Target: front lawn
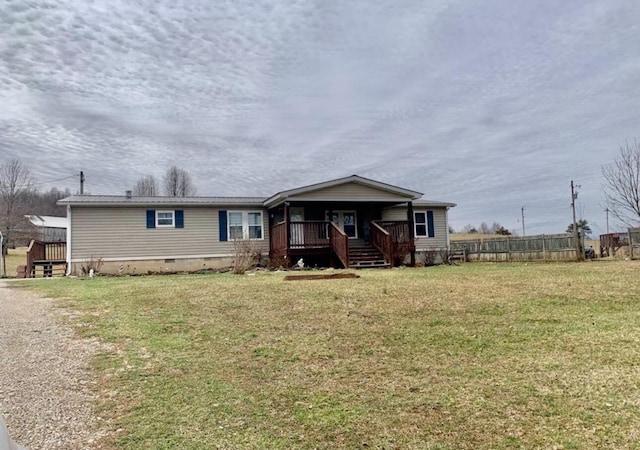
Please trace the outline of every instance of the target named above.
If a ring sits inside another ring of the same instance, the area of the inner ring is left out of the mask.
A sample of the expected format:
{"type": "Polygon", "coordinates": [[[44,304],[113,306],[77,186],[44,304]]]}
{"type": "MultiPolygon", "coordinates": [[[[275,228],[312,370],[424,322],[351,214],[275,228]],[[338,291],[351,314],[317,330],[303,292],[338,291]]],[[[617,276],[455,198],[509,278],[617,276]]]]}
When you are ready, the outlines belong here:
{"type": "Polygon", "coordinates": [[[471,264],[428,268],[359,271],[360,279],[284,282],[282,272],[239,276],[229,274],[53,280],[28,285],[62,299],[61,306],[77,313],[72,320],[80,333],[111,343],[112,350],[94,362],[100,381],[100,414],[111,420],[113,432],[103,448],[144,449],[410,448],[455,449],[570,448],[638,448],[640,433],[640,262],[595,262],[554,264],[471,264]]]}

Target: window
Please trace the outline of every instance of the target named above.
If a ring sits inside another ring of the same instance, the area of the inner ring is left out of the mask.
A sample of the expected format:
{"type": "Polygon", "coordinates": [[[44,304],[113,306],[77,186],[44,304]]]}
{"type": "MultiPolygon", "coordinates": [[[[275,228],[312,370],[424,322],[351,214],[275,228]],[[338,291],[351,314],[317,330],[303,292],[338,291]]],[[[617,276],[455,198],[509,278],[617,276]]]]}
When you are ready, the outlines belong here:
{"type": "Polygon", "coordinates": [[[415,222],[415,236],[427,236],[426,217],[426,212],[414,212],[415,222]]]}
{"type": "Polygon", "coordinates": [[[249,233],[248,234],[250,239],[262,239],[262,214],[259,212],[248,212],[248,229],[249,233]]]}
{"type": "Polygon", "coordinates": [[[229,235],[231,240],[238,239],[243,239],[243,212],[229,212],[228,218],[229,224],[229,235]]]}
{"type": "Polygon", "coordinates": [[[174,211],[156,211],[156,227],[174,227],[174,211]]]}
{"type": "Polygon", "coordinates": [[[166,210],[162,211],[150,210],[146,210],[146,228],[150,229],[159,228],[178,228],[176,229],[184,228],[184,210],[166,210]]]}
{"type": "Polygon", "coordinates": [[[230,240],[237,239],[263,239],[263,221],[262,212],[258,211],[228,211],[228,235],[230,240]]]}
{"type": "Polygon", "coordinates": [[[431,238],[435,236],[434,222],[433,215],[433,211],[415,211],[414,214],[414,231],[416,237],[429,237],[431,238]]]}

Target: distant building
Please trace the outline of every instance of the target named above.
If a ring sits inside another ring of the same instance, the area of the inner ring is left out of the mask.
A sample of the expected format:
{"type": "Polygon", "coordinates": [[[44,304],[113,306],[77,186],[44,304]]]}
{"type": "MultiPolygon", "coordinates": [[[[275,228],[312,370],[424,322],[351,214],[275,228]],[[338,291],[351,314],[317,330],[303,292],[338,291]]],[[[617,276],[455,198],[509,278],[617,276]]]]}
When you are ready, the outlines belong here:
{"type": "Polygon", "coordinates": [[[38,215],[26,215],[25,217],[36,227],[39,239],[46,242],[65,242],[66,240],[68,221],[67,217],[42,216],[38,215]]]}

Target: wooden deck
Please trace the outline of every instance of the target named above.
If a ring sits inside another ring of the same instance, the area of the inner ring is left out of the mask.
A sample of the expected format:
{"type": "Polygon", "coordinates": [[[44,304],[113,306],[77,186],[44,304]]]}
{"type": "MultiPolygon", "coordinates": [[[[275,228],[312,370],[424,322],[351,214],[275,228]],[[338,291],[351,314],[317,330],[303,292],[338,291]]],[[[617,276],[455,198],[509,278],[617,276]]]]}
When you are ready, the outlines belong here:
{"type": "Polygon", "coordinates": [[[40,276],[44,277],[61,276],[65,276],[67,267],[66,260],[66,242],[45,242],[36,240],[32,240],[27,251],[26,277],[33,278],[40,276]]]}
{"type": "MultiPolygon", "coordinates": [[[[360,259],[356,265],[351,264],[350,257],[353,253],[349,237],[331,221],[296,221],[287,223],[282,222],[271,227],[270,234],[270,258],[288,260],[291,264],[296,257],[329,256],[337,258],[345,268],[354,267],[392,266],[402,260],[413,248],[413,244],[408,221],[374,221],[370,223],[370,248],[374,249],[382,255],[385,264],[368,264],[360,259]]],[[[381,259],[376,257],[377,262],[381,259]]]]}

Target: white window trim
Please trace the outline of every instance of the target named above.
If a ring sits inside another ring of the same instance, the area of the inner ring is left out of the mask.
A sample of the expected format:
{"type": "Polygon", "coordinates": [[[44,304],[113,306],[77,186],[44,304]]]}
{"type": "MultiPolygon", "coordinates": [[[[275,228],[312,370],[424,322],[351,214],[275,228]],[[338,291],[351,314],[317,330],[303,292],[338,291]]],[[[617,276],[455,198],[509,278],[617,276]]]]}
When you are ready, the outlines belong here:
{"type": "Polygon", "coordinates": [[[175,210],[156,210],[155,213],[155,224],[157,228],[175,228],[175,210]],[[169,213],[171,214],[172,222],[169,226],[169,224],[160,224],[159,221],[159,214],[161,214],[162,213],[169,213]]]}
{"type": "Polygon", "coordinates": [[[428,234],[428,225],[427,210],[421,210],[415,211],[414,209],[414,216],[413,220],[414,230],[414,236],[417,238],[421,238],[434,239],[435,237],[430,238],[428,234]],[[417,229],[418,223],[416,219],[416,214],[418,214],[419,213],[424,214],[425,219],[424,223],[420,223],[420,225],[424,224],[425,228],[425,233],[423,234],[418,234],[417,229]]]}
{"type": "Polygon", "coordinates": [[[237,213],[242,214],[242,240],[261,241],[265,239],[265,235],[264,218],[263,211],[257,210],[228,210],[227,213],[227,235],[229,240],[232,241],[236,238],[232,238],[230,215],[233,213],[237,213]],[[248,218],[250,213],[255,213],[260,215],[261,238],[249,238],[249,220],[248,218]]]}

